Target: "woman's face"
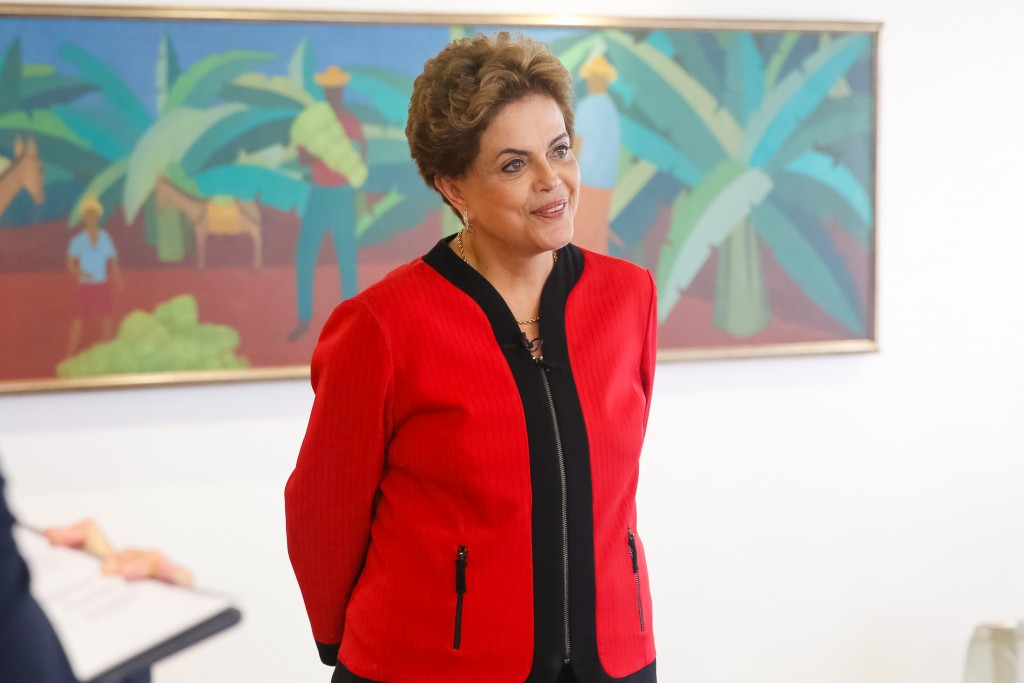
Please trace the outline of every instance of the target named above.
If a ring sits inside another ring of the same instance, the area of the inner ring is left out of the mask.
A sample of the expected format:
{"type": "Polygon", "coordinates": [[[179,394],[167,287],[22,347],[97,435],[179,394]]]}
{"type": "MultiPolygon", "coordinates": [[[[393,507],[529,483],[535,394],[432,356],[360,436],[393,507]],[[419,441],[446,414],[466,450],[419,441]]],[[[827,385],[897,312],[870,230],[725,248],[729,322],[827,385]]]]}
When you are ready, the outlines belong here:
{"type": "Polygon", "coordinates": [[[478,254],[482,246],[491,252],[512,256],[529,257],[564,246],[571,241],[580,180],[580,171],[573,153],[561,110],[553,99],[545,95],[529,95],[504,107],[481,136],[479,154],[468,172],[462,178],[441,181],[454,192],[448,196],[461,211],[468,209],[472,232],[470,238],[478,254]]]}

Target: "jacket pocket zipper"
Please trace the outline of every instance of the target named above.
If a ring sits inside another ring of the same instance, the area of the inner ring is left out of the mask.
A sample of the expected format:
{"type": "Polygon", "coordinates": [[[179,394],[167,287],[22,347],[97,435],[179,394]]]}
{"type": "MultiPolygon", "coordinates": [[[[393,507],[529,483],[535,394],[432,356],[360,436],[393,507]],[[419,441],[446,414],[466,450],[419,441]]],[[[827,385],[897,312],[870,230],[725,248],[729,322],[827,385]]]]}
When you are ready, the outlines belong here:
{"type": "Polygon", "coordinates": [[[454,638],[453,649],[459,650],[461,645],[462,627],[463,598],[466,591],[466,574],[467,556],[468,552],[466,546],[459,546],[457,556],[455,563],[456,567],[455,576],[455,588],[457,596],[454,629],[454,638]]]}
{"type": "Polygon", "coordinates": [[[636,594],[638,612],[641,632],[645,632],[645,627],[639,573],[638,555],[635,538],[634,534],[631,529],[627,529],[629,550],[631,557],[636,594]]]}

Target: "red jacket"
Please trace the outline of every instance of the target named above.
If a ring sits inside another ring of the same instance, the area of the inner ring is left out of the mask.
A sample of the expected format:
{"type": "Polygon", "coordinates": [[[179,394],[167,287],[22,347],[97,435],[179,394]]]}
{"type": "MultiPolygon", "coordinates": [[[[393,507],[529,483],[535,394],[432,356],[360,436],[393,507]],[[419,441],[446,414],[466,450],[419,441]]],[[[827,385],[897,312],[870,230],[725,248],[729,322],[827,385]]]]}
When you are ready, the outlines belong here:
{"type": "Polygon", "coordinates": [[[509,309],[495,289],[441,241],[429,254],[394,271],[382,281],[339,306],[325,326],[312,360],[312,382],[316,395],[305,439],[286,490],[288,548],[322,659],[338,667],[334,680],[429,683],[553,681],[567,661],[580,681],[655,682],[653,623],[644,549],[637,533],[635,502],[639,458],[647,420],[655,360],[656,298],[651,274],[627,262],[568,247],[561,250],[541,297],[542,363],[534,360],[509,309]]]}

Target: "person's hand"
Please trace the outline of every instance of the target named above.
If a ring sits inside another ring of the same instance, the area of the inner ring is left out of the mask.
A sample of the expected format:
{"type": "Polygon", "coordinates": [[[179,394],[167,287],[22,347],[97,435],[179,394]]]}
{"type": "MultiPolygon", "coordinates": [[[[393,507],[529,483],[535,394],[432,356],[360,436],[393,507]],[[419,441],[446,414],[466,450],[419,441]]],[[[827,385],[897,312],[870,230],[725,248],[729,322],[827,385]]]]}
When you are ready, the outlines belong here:
{"type": "Polygon", "coordinates": [[[128,580],[134,580],[146,578],[153,578],[168,583],[187,587],[193,585],[193,578],[190,571],[172,562],[162,553],[156,550],[143,550],[132,548],[115,552],[105,559],[101,566],[101,571],[108,575],[118,575],[128,580]]]}
{"type": "Polygon", "coordinates": [[[171,561],[162,553],[156,550],[143,550],[132,548],[117,551],[112,545],[100,528],[93,520],[87,519],[66,527],[52,527],[44,530],[45,537],[54,545],[80,549],[102,559],[101,572],[107,575],[118,575],[128,580],[152,578],[176,585],[189,586],[193,585],[193,577],[189,570],[171,561]]]}
{"type": "Polygon", "coordinates": [[[106,558],[114,553],[114,548],[100,528],[92,519],[85,519],[73,525],[65,527],[51,527],[44,530],[44,535],[52,545],[74,548],[82,550],[100,558],[106,558]]]}

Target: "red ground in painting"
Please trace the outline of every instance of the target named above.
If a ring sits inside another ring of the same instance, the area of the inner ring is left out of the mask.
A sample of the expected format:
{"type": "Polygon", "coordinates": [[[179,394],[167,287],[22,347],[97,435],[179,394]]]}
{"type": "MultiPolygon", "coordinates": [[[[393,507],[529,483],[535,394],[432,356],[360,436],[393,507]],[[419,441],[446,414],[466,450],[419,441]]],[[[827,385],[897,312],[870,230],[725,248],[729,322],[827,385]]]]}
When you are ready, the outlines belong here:
{"type": "MultiPolygon", "coordinates": [[[[247,237],[210,237],[207,246],[207,269],[197,270],[193,252],[176,264],[158,263],[155,248],[145,243],[143,230],[111,220],[106,226],[117,246],[126,289],[114,295],[114,322],[135,309],[152,310],[156,305],[183,293],[192,294],[197,300],[200,322],[229,325],[238,331],[242,340],[237,354],[247,358],[253,368],[307,365],[319,331],[341,296],[338,273],[329,236],[322,244],[314,281],[314,316],[307,334],[293,343],[287,339],[297,322],[294,247],[299,221],[283,213],[265,221],[264,267],[251,269],[252,247],[247,237]]],[[[72,232],[60,222],[0,231],[0,381],[54,378],[56,365],[66,356],[71,319],[71,304],[75,283],[65,268],[65,249],[72,232]]],[[[421,226],[384,245],[360,249],[359,287],[366,288],[396,266],[428,251],[440,236],[439,220],[428,220],[421,226]]],[[[99,341],[99,321],[86,321],[83,347],[99,341]]]]}
{"type": "MultiPolygon", "coordinates": [[[[117,247],[126,287],[115,296],[114,324],[134,309],[152,310],[158,304],[186,292],[196,297],[201,322],[229,325],[238,331],[242,342],[237,352],[257,368],[307,365],[319,331],[341,296],[338,271],[329,237],[322,244],[315,278],[314,316],[307,334],[293,343],[287,336],[297,323],[294,249],[300,224],[295,216],[264,209],[264,267],[251,269],[252,245],[246,236],[211,236],[207,245],[207,270],[197,270],[193,251],[178,263],[161,263],[140,226],[128,226],[116,215],[106,225],[117,247]]],[[[65,268],[65,251],[72,232],[63,222],[0,230],[0,381],[54,378],[55,367],[67,354],[74,283],[65,268]]],[[[659,331],[659,347],[665,350],[827,341],[851,338],[852,334],[816,307],[764,250],[762,261],[772,316],[769,327],[742,340],[714,327],[713,312],[716,260],[713,254],[659,331]]],[[[420,226],[385,243],[360,249],[358,277],[361,289],[371,285],[395,267],[427,252],[441,235],[440,216],[434,213],[420,226]]],[[[869,292],[870,254],[850,240],[837,239],[837,246],[857,277],[857,290],[869,292]]],[[[87,322],[83,346],[99,341],[98,321],[87,322]]],[[[652,250],[661,242],[657,230],[651,230],[652,250]]],[[[866,294],[860,306],[867,308],[866,294]]]]}
{"type": "MultiPolygon", "coordinates": [[[[833,341],[855,338],[854,334],[823,311],[792,281],[772,257],[768,249],[762,249],[762,265],[771,315],[770,323],[766,328],[748,337],[738,338],[714,326],[714,292],[717,260],[713,254],[659,330],[659,347],[663,349],[682,349],[711,348],[833,341]]],[[[870,273],[867,252],[853,244],[847,244],[842,252],[853,272],[870,273]]],[[[867,291],[867,280],[856,283],[861,291],[867,291]]]]}

